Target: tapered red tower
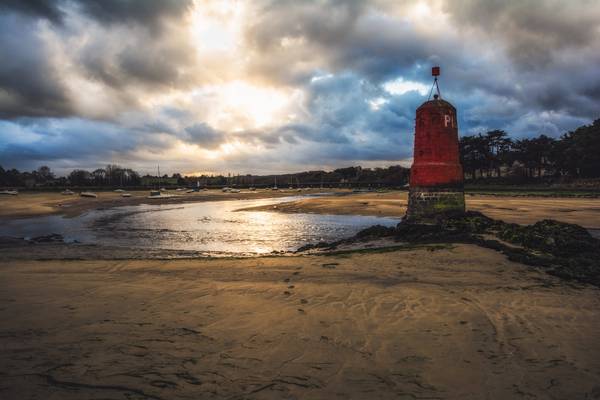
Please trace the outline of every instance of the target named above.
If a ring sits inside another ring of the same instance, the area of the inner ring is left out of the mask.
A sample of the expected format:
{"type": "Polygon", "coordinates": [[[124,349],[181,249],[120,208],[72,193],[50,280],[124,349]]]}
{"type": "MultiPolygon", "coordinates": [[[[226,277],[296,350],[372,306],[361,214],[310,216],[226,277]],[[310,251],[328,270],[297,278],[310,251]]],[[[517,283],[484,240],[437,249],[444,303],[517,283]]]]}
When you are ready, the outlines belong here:
{"type": "Polygon", "coordinates": [[[437,81],[439,73],[439,67],[434,67],[431,72],[435,76],[434,87],[438,90],[433,100],[428,100],[419,107],[416,112],[416,118],[413,163],[411,169],[409,198],[407,216],[408,220],[430,217],[440,213],[455,212],[465,212],[463,181],[464,177],[459,155],[457,118],[454,106],[441,98],[437,81]]]}

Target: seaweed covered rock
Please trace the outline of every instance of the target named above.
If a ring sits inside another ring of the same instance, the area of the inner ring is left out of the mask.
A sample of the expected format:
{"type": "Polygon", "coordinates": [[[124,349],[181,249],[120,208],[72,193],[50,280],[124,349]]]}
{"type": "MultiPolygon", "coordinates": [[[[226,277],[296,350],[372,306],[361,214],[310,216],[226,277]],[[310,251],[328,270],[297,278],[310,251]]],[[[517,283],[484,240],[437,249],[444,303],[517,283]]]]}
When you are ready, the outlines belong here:
{"type": "Polygon", "coordinates": [[[478,212],[470,211],[471,212],[459,213],[455,212],[435,215],[435,218],[415,221],[406,220],[398,224],[396,228],[396,235],[397,239],[409,242],[434,241],[462,241],[469,240],[472,234],[482,234],[487,232],[498,224],[498,222],[478,212]]]}
{"type": "Polygon", "coordinates": [[[524,263],[546,267],[548,273],[562,278],[575,280],[600,286],[600,240],[594,238],[587,230],[580,226],[547,219],[528,226],[521,226],[514,224],[505,224],[498,230],[497,235],[500,239],[523,246],[526,250],[530,250],[527,254],[529,262],[524,263]]]}
{"type": "Polygon", "coordinates": [[[543,268],[547,273],[563,278],[600,286],[600,240],[593,238],[586,229],[580,226],[547,219],[528,226],[523,226],[492,219],[479,212],[470,211],[463,213],[454,212],[437,215],[428,219],[404,220],[395,227],[387,227],[376,225],[361,231],[353,237],[332,243],[321,243],[301,247],[299,251],[318,248],[325,249],[334,249],[337,245],[368,241],[381,238],[392,238],[398,242],[427,244],[428,243],[470,243],[502,252],[512,261],[543,268]]]}
{"type": "Polygon", "coordinates": [[[394,236],[396,233],[396,229],[393,227],[387,227],[380,225],[375,225],[368,228],[362,230],[358,232],[354,237],[358,239],[373,238],[380,238],[394,236]]]}
{"type": "Polygon", "coordinates": [[[461,232],[481,234],[495,228],[499,224],[503,224],[503,222],[492,219],[479,212],[473,211],[469,211],[458,215],[456,214],[447,216],[446,218],[440,218],[437,223],[447,230],[456,230],[461,232]]]}
{"type": "Polygon", "coordinates": [[[498,230],[498,237],[509,242],[519,244],[527,248],[538,250],[559,257],[568,257],[577,256],[588,253],[594,253],[600,251],[599,241],[591,236],[589,232],[584,228],[578,225],[565,223],[553,220],[546,219],[529,226],[521,226],[514,224],[505,224],[498,230]]]}
{"type": "Polygon", "coordinates": [[[296,252],[300,252],[317,249],[325,249],[330,248],[335,246],[335,244],[331,243],[324,242],[320,242],[311,244],[310,243],[300,247],[296,250],[296,252]]]}
{"type": "Polygon", "coordinates": [[[396,228],[395,240],[412,243],[429,243],[452,242],[459,242],[469,238],[469,234],[455,229],[446,229],[443,225],[437,224],[424,224],[400,223],[396,228]]]}
{"type": "Polygon", "coordinates": [[[508,256],[510,260],[542,268],[552,275],[600,286],[600,240],[596,239],[584,228],[580,226],[547,219],[528,226],[523,226],[492,219],[478,212],[471,212],[441,214],[429,219],[402,221],[395,229],[380,227],[368,228],[355,236],[354,240],[371,239],[375,237],[393,237],[398,241],[410,243],[470,243],[500,251],[508,256]],[[508,242],[518,247],[512,247],[500,241],[508,242]],[[490,239],[489,236],[496,237],[502,241],[490,239]]]}

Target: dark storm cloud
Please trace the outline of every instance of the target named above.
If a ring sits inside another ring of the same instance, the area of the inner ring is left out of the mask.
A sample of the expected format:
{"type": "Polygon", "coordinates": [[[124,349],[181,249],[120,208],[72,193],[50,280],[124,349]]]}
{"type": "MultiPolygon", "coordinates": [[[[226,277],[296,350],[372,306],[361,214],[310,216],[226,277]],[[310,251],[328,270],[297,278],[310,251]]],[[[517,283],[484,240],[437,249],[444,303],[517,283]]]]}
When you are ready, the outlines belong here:
{"type": "Polygon", "coordinates": [[[131,90],[142,89],[149,93],[172,87],[186,86],[193,82],[193,51],[188,40],[179,36],[172,28],[156,29],[164,21],[181,17],[190,7],[191,1],[114,0],[100,1],[89,0],[80,2],[68,0],[44,1],[23,1],[0,1],[0,114],[0,118],[17,118],[23,116],[53,116],[96,115],[94,111],[82,112],[68,84],[75,76],[72,68],[66,73],[65,66],[69,64],[76,66],[83,78],[91,83],[100,82],[109,88],[111,99],[117,108],[139,106],[138,100],[131,90]],[[76,43],[80,37],[94,31],[79,47],[76,43]],[[57,54],[64,45],[65,56],[57,54]]]}
{"type": "Polygon", "coordinates": [[[13,11],[25,14],[30,16],[44,18],[56,23],[60,23],[62,21],[63,13],[60,7],[62,2],[58,0],[2,0],[0,3],[0,12],[5,11],[13,11]]]}
{"type": "Polygon", "coordinates": [[[61,23],[65,14],[64,8],[76,8],[93,19],[105,24],[122,23],[136,23],[156,28],[163,18],[172,18],[180,16],[191,7],[192,0],[84,0],[80,1],[72,0],[1,0],[0,5],[0,11],[7,10],[25,14],[33,17],[44,18],[56,23],[61,23]]]}
{"type": "Polygon", "coordinates": [[[81,119],[66,119],[58,120],[51,118],[36,119],[26,119],[18,122],[0,122],[0,133],[14,129],[15,125],[20,126],[22,130],[30,132],[32,137],[25,140],[17,135],[16,141],[7,143],[0,134],[0,159],[4,165],[14,166],[20,168],[27,168],[32,165],[61,160],[69,160],[75,158],[81,160],[93,161],[110,159],[111,155],[119,153],[124,154],[137,148],[144,139],[115,124],[99,122],[91,122],[81,119]]]}
{"type": "Polygon", "coordinates": [[[92,79],[101,81],[112,88],[119,89],[139,85],[152,89],[163,89],[167,86],[178,86],[193,81],[193,77],[188,74],[185,67],[192,64],[193,60],[191,56],[193,52],[185,41],[158,40],[141,35],[128,38],[125,43],[114,43],[115,39],[93,40],[86,44],[77,57],[80,62],[85,74],[92,79]]]}
{"type": "Polygon", "coordinates": [[[182,35],[177,29],[178,24],[163,26],[163,22],[180,20],[191,7],[192,0],[172,0],[167,1],[153,0],[90,0],[76,4],[75,8],[102,25],[107,29],[106,33],[91,37],[75,57],[83,69],[84,74],[91,79],[98,80],[117,90],[125,90],[132,87],[141,86],[148,90],[163,90],[168,87],[186,86],[195,80],[193,73],[195,51],[187,37],[182,35]]]}
{"type": "Polygon", "coordinates": [[[0,15],[0,118],[13,118],[23,116],[45,116],[68,115],[73,112],[72,106],[68,97],[59,72],[51,62],[51,54],[45,47],[43,42],[35,30],[35,23],[16,14],[0,15]]]}
{"type": "Polygon", "coordinates": [[[555,0],[537,1],[533,0],[517,1],[491,0],[487,1],[457,0],[445,3],[445,9],[456,22],[456,26],[476,28],[482,34],[507,47],[510,55],[519,66],[530,68],[543,68],[545,64],[552,61],[553,55],[568,47],[581,48],[597,42],[600,23],[600,14],[596,0],[583,0],[569,1],[555,0]]]}
{"type": "Polygon", "coordinates": [[[191,7],[192,0],[85,0],[77,4],[85,13],[94,19],[106,24],[119,23],[137,23],[155,28],[163,18],[173,18],[181,16],[191,7]]]}

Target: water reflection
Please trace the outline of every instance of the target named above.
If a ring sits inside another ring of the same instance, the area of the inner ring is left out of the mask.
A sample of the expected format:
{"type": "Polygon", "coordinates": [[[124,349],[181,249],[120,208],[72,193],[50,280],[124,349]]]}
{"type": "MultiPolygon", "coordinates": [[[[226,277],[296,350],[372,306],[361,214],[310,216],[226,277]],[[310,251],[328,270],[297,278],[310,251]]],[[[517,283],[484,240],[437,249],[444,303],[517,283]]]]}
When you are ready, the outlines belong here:
{"type": "Polygon", "coordinates": [[[265,212],[235,212],[234,210],[247,207],[274,204],[295,198],[208,202],[173,205],[145,205],[122,207],[106,210],[95,210],[77,218],[69,219],[54,216],[25,220],[11,221],[0,229],[0,235],[6,236],[29,237],[55,233],[63,234],[67,239],[87,243],[144,248],[205,251],[211,253],[230,253],[243,254],[293,250],[307,243],[330,241],[352,235],[361,229],[376,224],[390,226],[398,223],[398,219],[358,216],[299,214],[288,214],[265,212]]]}

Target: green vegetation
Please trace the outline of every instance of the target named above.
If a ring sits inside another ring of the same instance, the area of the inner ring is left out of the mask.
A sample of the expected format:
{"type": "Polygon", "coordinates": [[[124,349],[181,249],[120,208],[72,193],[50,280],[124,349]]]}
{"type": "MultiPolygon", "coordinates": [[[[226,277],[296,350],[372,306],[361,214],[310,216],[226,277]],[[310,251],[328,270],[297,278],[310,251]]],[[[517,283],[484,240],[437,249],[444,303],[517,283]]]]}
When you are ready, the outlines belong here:
{"type": "Polygon", "coordinates": [[[460,139],[461,161],[467,178],[474,181],[489,178],[512,178],[513,182],[523,183],[534,178],[550,177],[555,178],[563,177],[576,178],[600,178],[600,118],[590,125],[582,126],[571,132],[566,133],[557,140],[543,135],[530,139],[512,140],[505,131],[495,130],[472,136],[465,136],[460,139]]]}

